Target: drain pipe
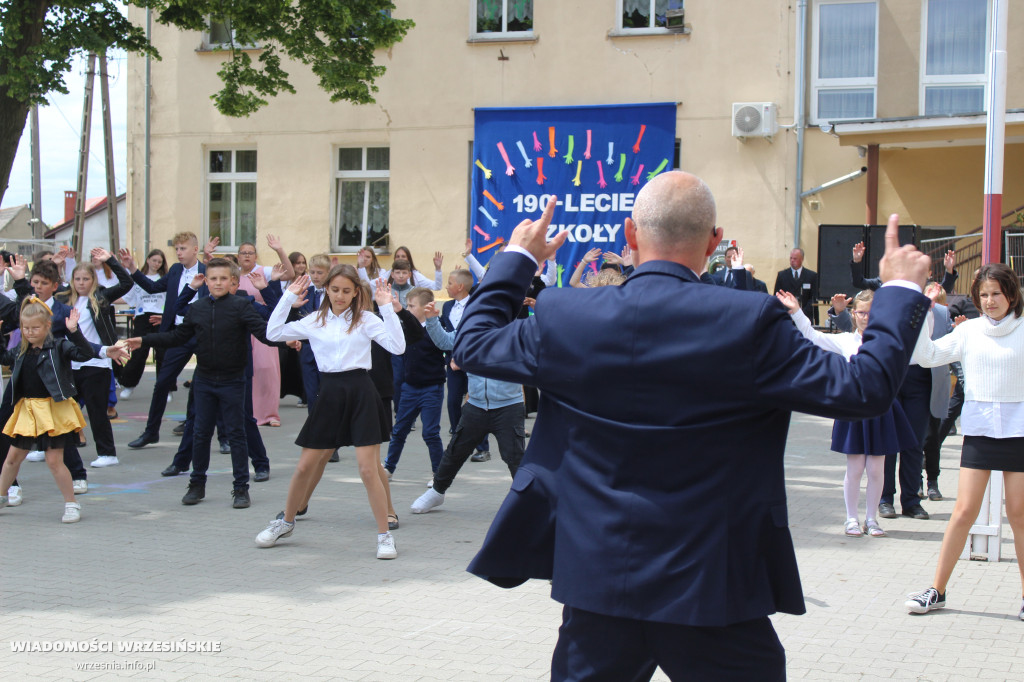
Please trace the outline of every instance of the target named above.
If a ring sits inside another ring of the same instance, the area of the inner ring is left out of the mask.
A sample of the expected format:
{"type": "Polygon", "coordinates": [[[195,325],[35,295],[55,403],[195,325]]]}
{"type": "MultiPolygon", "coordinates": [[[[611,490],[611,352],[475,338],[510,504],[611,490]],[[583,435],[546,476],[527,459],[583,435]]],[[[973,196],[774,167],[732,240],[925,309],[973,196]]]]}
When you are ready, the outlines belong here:
{"type": "MultiPolygon", "coordinates": [[[[152,92],[151,87],[151,56],[147,53],[145,69],[144,140],[144,243],[143,254],[148,254],[150,249],[150,200],[151,178],[151,105],[152,92]]],[[[152,9],[147,7],[146,12],[146,37],[147,43],[151,44],[152,38],[152,9]]]]}
{"type": "Polygon", "coordinates": [[[803,198],[804,139],[806,123],[805,104],[806,76],[807,0],[799,0],[797,6],[796,29],[795,88],[794,107],[794,121],[797,137],[795,190],[793,194],[795,200],[794,213],[793,248],[800,248],[803,198]]]}

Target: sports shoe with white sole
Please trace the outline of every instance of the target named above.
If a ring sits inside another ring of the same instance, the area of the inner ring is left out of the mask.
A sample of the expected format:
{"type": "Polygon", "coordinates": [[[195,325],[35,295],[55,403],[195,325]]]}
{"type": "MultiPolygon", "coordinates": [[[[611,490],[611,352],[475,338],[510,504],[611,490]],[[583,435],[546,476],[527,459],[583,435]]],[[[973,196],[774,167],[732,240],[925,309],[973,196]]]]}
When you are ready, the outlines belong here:
{"type": "Polygon", "coordinates": [[[1022,599],[1022,603],[1021,608],[1019,614],[1019,619],[1024,622],[1024,599],[1022,599]]]}
{"type": "Polygon", "coordinates": [[[81,505],[76,502],[71,503],[65,503],[64,514],[61,520],[64,523],[75,523],[81,520],[81,505]]]}
{"type": "Polygon", "coordinates": [[[45,461],[45,452],[41,451],[30,451],[26,457],[26,461],[37,462],[45,461]]]}
{"type": "Polygon", "coordinates": [[[444,494],[437,492],[431,487],[411,504],[411,509],[412,513],[417,514],[427,513],[433,509],[442,505],[444,501],[444,494]]]}
{"type": "Polygon", "coordinates": [[[130,388],[126,387],[127,388],[123,388],[119,394],[120,399],[130,399],[134,391],[134,388],[130,388]]]}
{"type": "Polygon", "coordinates": [[[935,609],[944,608],[946,601],[946,594],[940,594],[933,586],[921,592],[908,595],[909,599],[904,603],[910,613],[923,614],[935,609]]]}
{"type": "Polygon", "coordinates": [[[389,532],[382,535],[378,533],[377,550],[376,558],[381,559],[395,559],[398,555],[393,536],[389,532]]]}
{"type": "Polygon", "coordinates": [[[295,524],[286,522],[282,518],[271,521],[267,528],[260,532],[255,539],[257,546],[267,548],[274,546],[278,539],[291,535],[294,529],[295,524]]]}
{"type": "Polygon", "coordinates": [[[21,506],[23,499],[21,486],[11,486],[8,491],[7,502],[7,506],[21,506]]]}
{"type": "Polygon", "coordinates": [[[87,480],[83,479],[78,480],[73,480],[73,490],[76,495],[88,493],[88,489],[89,491],[87,480]]]}
{"type": "Polygon", "coordinates": [[[118,465],[120,460],[115,456],[98,456],[95,460],[90,463],[90,467],[99,468],[118,465]]]}

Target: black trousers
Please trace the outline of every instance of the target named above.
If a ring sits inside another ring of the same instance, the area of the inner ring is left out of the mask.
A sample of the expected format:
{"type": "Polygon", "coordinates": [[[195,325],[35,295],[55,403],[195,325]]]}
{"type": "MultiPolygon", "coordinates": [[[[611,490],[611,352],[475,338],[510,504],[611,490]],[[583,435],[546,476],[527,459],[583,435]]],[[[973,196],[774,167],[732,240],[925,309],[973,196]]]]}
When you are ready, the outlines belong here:
{"type": "MultiPolygon", "coordinates": [[[[468,392],[468,376],[464,371],[451,369],[450,364],[446,369],[447,409],[450,427],[450,433],[454,434],[456,428],[460,421],[465,396],[468,392]]],[[[479,452],[489,452],[489,443],[486,434],[476,447],[479,452]]],[[[394,400],[397,409],[397,396],[394,400]]]]}
{"type": "Polygon", "coordinates": [[[160,427],[166,407],[168,395],[175,385],[179,375],[193,355],[194,349],[194,340],[183,346],[170,348],[166,352],[154,386],[146,427],[144,433],[151,437],[159,437],[160,427]]]}
{"type": "Polygon", "coordinates": [[[116,451],[111,424],[107,412],[111,375],[111,370],[107,368],[85,366],[73,372],[74,380],[78,393],[78,398],[84,405],[89,419],[90,427],[98,456],[116,456],[116,451]]]}
{"type": "Polygon", "coordinates": [[[443,455],[434,477],[433,487],[436,492],[444,494],[451,485],[458,472],[473,452],[476,446],[489,434],[493,434],[496,439],[501,457],[514,477],[524,453],[525,435],[525,415],[523,402],[501,408],[484,410],[467,402],[463,407],[460,420],[453,436],[443,455]]]}
{"type": "Polygon", "coordinates": [[[231,447],[231,457],[233,473],[233,489],[238,490],[247,490],[249,481],[248,452],[244,429],[244,410],[245,378],[241,375],[204,376],[197,373],[193,376],[192,387],[195,414],[193,443],[191,483],[206,483],[210,459],[210,446],[218,416],[222,418],[227,431],[226,435],[231,447]]]}
{"type": "Polygon", "coordinates": [[[552,661],[551,681],[634,682],[649,680],[659,666],[673,682],[706,680],[746,682],[752,680],[775,682],[786,680],[785,652],[769,619],[765,617],[721,627],[689,626],[607,616],[567,606],[563,609],[563,619],[552,661]]]}
{"type": "MultiPolygon", "coordinates": [[[[119,382],[125,388],[136,388],[141,380],[150,351],[150,347],[144,345],[138,349],[132,352],[130,359],[126,362],[121,371],[119,382]]],[[[134,317],[134,336],[141,336],[159,331],[159,326],[151,323],[151,314],[147,313],[134,317]]],[[[161,367],[165,349],[154,349],[156,357],[156,368],[158,375],[161,367]]]]}
{"type": "MultiPolygon", "coordinates": [[[[897,397],[919,442],[923,444],[926,438],[930,413],[931,373],[930,369],[913,365],[908,368],[906,377],[897,397]]],[[[921,504],[917,494],[920,487],[923,462],[923,449],[919,446],[918,448],[899,451],[900,502],[903,511],[921,504]]],[[[885,461],[883,489],[881,499],[883,503],[893,504],[896,491],[896,475],[897,455],[885,455],[885,461]]]]}

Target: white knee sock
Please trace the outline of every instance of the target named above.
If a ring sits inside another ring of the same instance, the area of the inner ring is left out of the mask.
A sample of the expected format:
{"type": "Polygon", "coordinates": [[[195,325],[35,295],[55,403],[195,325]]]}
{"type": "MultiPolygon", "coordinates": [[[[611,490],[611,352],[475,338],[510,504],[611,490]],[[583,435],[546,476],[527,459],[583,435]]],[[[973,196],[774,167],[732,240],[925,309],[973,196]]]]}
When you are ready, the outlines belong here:
{"type": "Polygon", "coordinates": [[[844,497],[846,508],[847,518],[858,518],[858,509],[860,485],[864,470],[866,457],[863,455],[847,455],[847,469],[844,481],[844,497]]]}

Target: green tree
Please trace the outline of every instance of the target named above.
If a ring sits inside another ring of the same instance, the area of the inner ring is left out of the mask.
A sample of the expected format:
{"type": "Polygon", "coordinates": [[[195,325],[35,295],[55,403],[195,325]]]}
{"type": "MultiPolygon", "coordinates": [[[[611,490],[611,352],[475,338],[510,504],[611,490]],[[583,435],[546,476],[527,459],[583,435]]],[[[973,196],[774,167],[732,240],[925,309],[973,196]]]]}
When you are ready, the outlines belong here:
{"type": "MultiPolygon", "coordinates": [[[[373,102],[374,82],[386,69],[374,62],[374,50],[399,43],[414,22],[390,17],[395,5],[389,0],[127,0],[127,4],[151,9],[158,23],[184,30],[206,31],[212,18],[219,24],[228,27],[224,63],[219,73],[224,87],[210,96],[219,112],[229,116],[247,116],[267,104],[267,98],[282,92],[295,92],[282,65],[282,58],[306,64],[318,78],[320,87],[330,95],[331,101],[373,102]]],[[[48,92],[68,92],[64,80],[76,55],[118,49],[160,57],[147,41],[143,29],[130,23],[117,3],[111,0],[3,0],[0,4],[0,200],[7,188],[14,159],[31,104],[43,103],[48,92]]]]}

